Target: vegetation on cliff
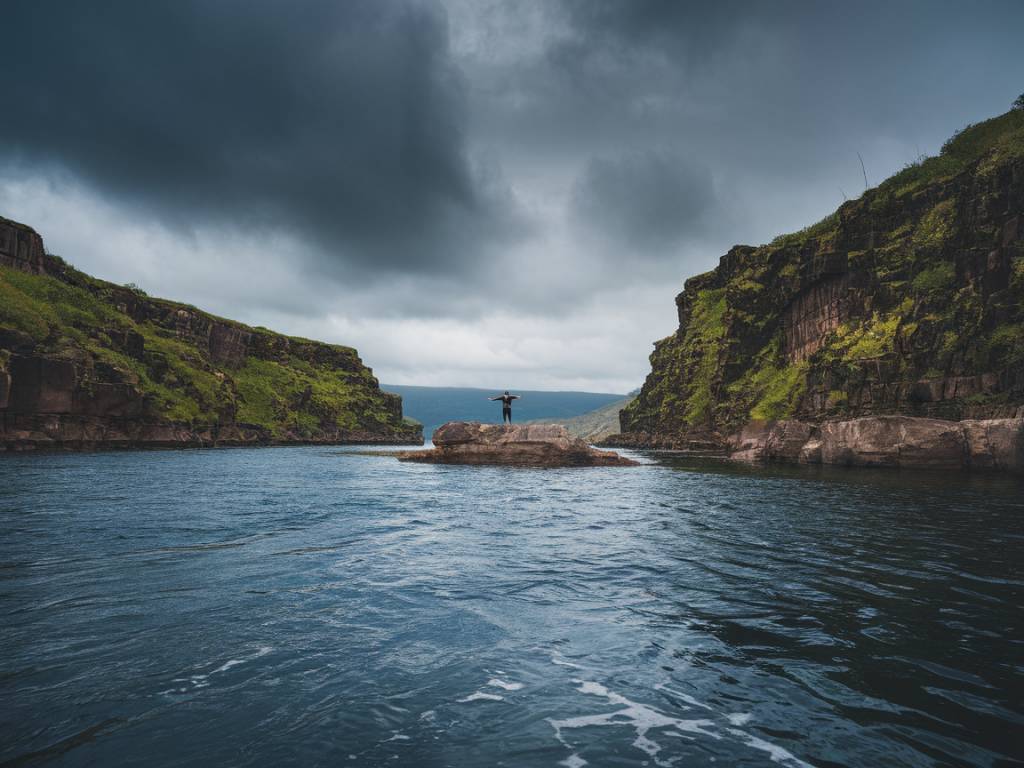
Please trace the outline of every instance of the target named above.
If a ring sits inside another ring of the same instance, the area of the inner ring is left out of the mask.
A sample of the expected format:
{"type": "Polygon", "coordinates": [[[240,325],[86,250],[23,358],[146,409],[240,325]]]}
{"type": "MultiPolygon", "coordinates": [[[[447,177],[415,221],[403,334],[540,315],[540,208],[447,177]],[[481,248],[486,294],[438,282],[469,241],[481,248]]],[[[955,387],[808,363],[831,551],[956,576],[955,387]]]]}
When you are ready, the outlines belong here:
{"type": "Polygon", "coordinates": [[[689,279],[678,298],[679,331],[655,344],[651,372],[639,396],[621,415],[622,432],[668,438],[733,431],[747,421],[797,417],[808,420],[891,413],[957,418],[1010,415],[1024,403],[1024,108],[960,130],[937,155],[914,163],[812,226],[759,247],[735,246],[714,271],[689,279]]]}
{"type": "MultiPolygon", "coordinates": [[[[371,371],[363,365],[354,349],[286,336],[218,318],[190,306],[149,297],[134,287],[116,285],[87,276],[54,256],[44,256],[35,273],[13,266],[0,266],[0,373],[6,375],[13,357],[33,357],[72,363],[75,373],[73,402],[84,406],[67,410],[93,413],[88,402],[97,385],[119,385],[124,396],[108,415],[197,427],[213,425],[242,424],[256,428],[274,440],[419,439],[419,428],[402,420],[400,397],[381,391],[371,371]]],[[[27,228],[0,218],[0,226],[27,228]]],[[[17,376],[10,391],[16,396],[17,376]]]]}

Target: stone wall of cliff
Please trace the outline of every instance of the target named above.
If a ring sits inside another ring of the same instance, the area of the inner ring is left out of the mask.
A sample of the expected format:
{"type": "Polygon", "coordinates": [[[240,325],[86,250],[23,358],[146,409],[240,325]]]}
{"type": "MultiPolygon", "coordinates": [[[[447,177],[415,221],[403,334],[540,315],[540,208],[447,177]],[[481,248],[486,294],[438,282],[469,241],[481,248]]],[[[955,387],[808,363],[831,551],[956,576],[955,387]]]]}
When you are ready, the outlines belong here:
{"type": "Polygon", "coordinates": [[[620,444],[669,446],[723,443],[747,422],[794,418],[810,424],[890,414],[957,420],[1024,416],[1024,113],[1016,110],[962,131],[947,143],[941,155],[909,167],[815,225],[761,247],[737,246],[724,256],[715,270],[688,280],[678,299],[679,329],[655,345],[651,371],[637,400],[622,412],[620,444]]]}
{"type": "Polygon", "coordinates": [[[381,391],[375,377],[351,348],[287,336],[225,320],[186,305],[149,297],[138,290],[97,280],[46,254],[41,237],[28,226],[0,218],[0,450],[8,449],[247,444],[291,442],[422,442],[421,428],[403,420],[400,396],[381,391]]]}

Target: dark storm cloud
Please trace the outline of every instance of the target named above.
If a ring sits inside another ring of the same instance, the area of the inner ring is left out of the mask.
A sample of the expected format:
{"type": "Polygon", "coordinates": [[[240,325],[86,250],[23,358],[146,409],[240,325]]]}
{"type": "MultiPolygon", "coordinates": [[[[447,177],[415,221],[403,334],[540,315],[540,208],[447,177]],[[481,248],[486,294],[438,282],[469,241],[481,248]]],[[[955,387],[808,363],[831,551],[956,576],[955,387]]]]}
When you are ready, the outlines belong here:
{"type": "Polygon", "coordinates": [[[442,8],[428,2],[398,2],[309,0],[299,3],[242,0],[73,3],[20,0],[4,3],[6,109],[0,123],[0,157],[12,168],[69,172],[120,204],[142,208],[175,227],[227,222],[257,231],[292,230],[334,260],[371,269],[444,270],[459,267],[487,243],[508,234],[508,215],[500,184],[475,171],[465,153],[463,81],[449,54],[447,20],[442,8]]]}
{"type": "MultiPolygon", "coordinates": [[[[955,115],[992,115],[992,95],[999,92],[1002,109],[1022,85],[1006,88],[1007,81],[1024,82],[1024,59],[1019,53],[1024,6],[1017,0],[964,3],[935,0],[841,2],[677,2],[673,0],[564,0],[546,5],[550,38],[541,55],[488,73],[486,49],[476,62],[489,84],[476,90],[488,100],[478,119],[494,135],[551,156],[577,147],[594,154],[598,145],[617,142],[660,146],[689,139],[704,151],[723,155],[725,169],[789,170],[815,152],[842,151],[857,164],[853,146],[877,135],[926,137],[940,142],[955,115]]],[[[514,25],[516,10],[504,24],[514,25]]]]}
{"type": "Polygon", "coordinates": [[[1021,0],[803,0],[302,0],[104,0],[96,3],[10,0],[2,3],[4,111],[0,118],[0,212],[40,225],[50,246],[104,278],[127,281],[252,322],[356,344],[366,357],[437,383],[483,382],[496,369],[544,370],[544,385],[580,386],[575,376],[596,361],[626,390],[643,378],[650,340],[670,334],[677,320],[672,298],[687,277],[710,268],[736,242],[761,242],[816,221],[862,190],[860,152],[872,184],[940,144],[958,127],[1002,112],[1024,88],[1021,0]]]}
{"type": "Polygon", "coordinates": [[[662,249],[701,229],[702,219],[714,203],[713,183],[709,170],[672,153],[648,150],[629,153],[609,158],[594,158],[577,181],[572,196],[572,215],[581,228],[599,232],[620,247],[624,245],[642,250],[662,249]]]}
{"type": "MultiPolygon", "coordinates": [[[[937,0],[867,0],[858,3],[782,0],[778,2],[678,2],[674,0],[563,0],[557,3],[490,3],[483,12],[460,0],[458,5],[481,25],[483,43],[468,47],[466,70],[474,72],[470,101],[477,138],[503,148],[506,169],[528,164],[531,178],[572,168],[575,194],[568,208],[577,232],[642,234],[641,212],[624,199],[585,191],[601,185],[589,160],[655,151],[697,158],[711,171],[717,195],[702,217],[704,247],[685,254],[668,248],[651,254],[673,264],[680,277],[705,269],[734,242],[758,242],[818,219],[863,188],[858,153],[864,158],[870,184],[875,184],[924,152],[932,153],[957,127],[1002,112],[1024,87],[1024,58],[1020,54],[1019,30],[1024,22],[1024,5],[1017,0],[994,0],[969,4],[937,0]],[[579,203],[595,196],[609,202],[605,205],[579,203]]],[[[652,216],[659,222],[687,221],[685,208],[652,216]]]]}

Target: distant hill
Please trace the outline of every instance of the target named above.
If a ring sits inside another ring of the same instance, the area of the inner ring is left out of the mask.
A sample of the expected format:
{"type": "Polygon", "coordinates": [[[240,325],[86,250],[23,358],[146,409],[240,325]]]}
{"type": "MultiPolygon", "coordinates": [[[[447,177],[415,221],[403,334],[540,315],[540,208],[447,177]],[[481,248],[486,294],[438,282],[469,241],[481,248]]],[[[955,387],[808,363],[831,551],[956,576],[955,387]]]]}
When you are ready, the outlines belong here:
{"type": "MultiPolygon", "coordinates": [[[[448,421],[461,420],[497,423],[501,421],[501,403],[488,401],[488,397],[499,395],[504,390],[452,387],[431,387],[381,384],[383,390],[401,395],[404,414],[422,423],[427,440],[435,428],[448,421]]],[[[512,389],[512,393],[522,397],[513,404],[513,417],[516,423],[540,419],[551,419],[561,423],[619,401],[625,396],[621,394],[558,391],[535,391],[512,389]]]]}
{"type": "Polygon", "coordinates": [[[597,442],[612,434],[620,433],[619,412],[635,399],[637,391],[627,396],[589,412],[569,419],[541,419],[535,420],[530,423],[559,423],[565,426],[572,435],[591,442],[597,442]]]}

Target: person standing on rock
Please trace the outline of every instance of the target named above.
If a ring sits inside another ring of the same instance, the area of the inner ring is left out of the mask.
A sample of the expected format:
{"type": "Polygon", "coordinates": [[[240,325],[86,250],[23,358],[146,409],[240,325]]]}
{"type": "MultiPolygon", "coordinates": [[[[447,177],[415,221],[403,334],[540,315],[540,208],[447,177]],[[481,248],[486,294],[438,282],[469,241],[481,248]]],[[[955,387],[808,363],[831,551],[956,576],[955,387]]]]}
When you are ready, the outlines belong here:
{"type": "Polygon", "coordinates": [[[503,405],[502,404],[503,425],[506,421],[510,424],[512,423],[511,408],[512,401],[519,398],[521,396],[512,395],[506,390],[503,395],[489,398],[492,401],[501,400],[503,405]]]}

